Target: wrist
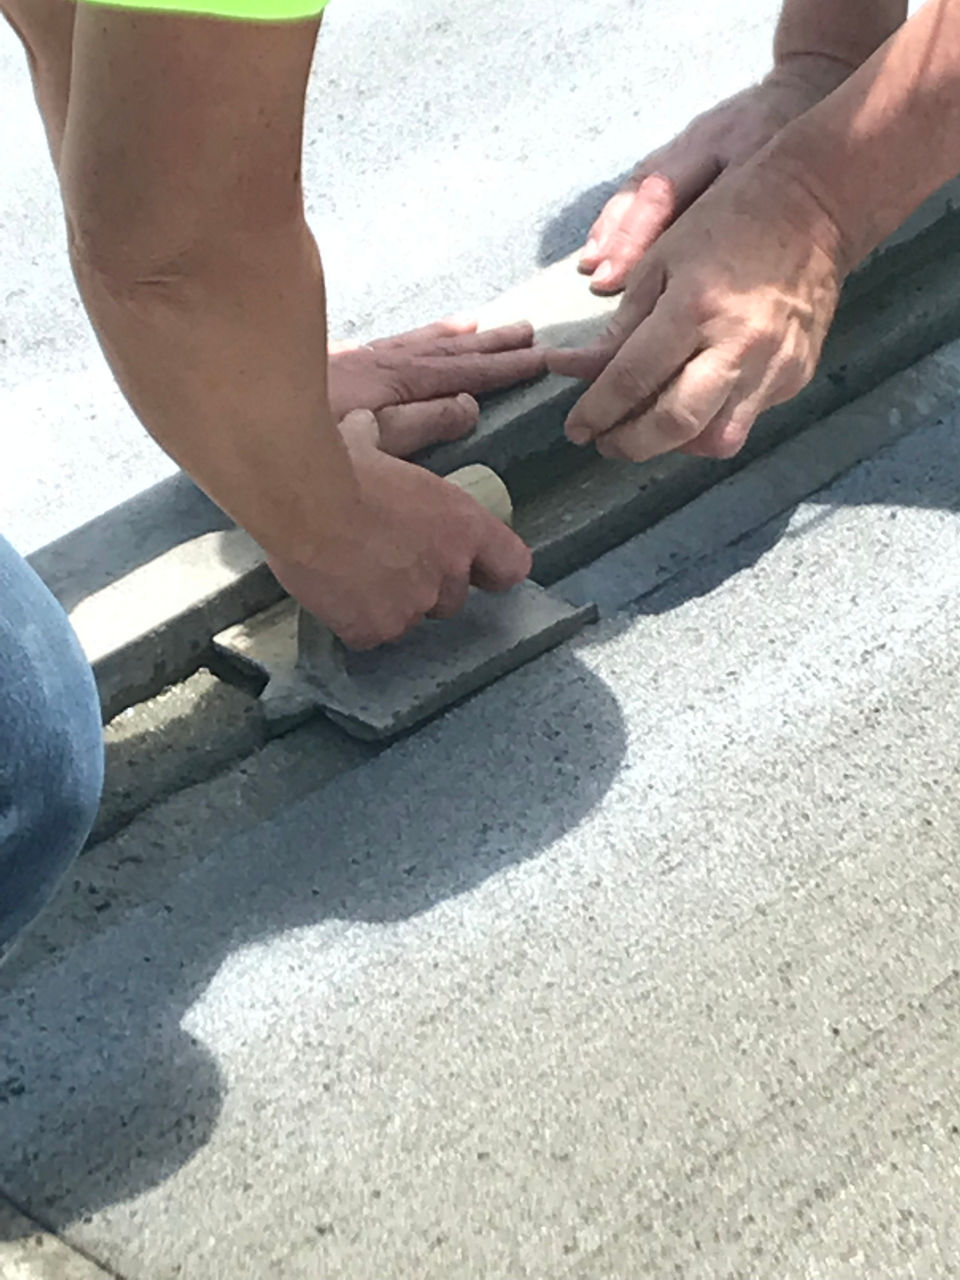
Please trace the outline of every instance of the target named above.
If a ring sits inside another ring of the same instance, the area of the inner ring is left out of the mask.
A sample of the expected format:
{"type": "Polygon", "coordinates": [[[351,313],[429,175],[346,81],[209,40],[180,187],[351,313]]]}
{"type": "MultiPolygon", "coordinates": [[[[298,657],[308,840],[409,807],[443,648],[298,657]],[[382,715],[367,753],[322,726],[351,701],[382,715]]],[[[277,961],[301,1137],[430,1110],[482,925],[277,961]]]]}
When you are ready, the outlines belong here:
{"type": "Polygon", "coordinates": [[[771,215],[788,229],[786,234],[799,236],[819,249],[832,265],[838,290],[858,262],[856,228],[850,228],[823,190],[817,172],[807,161],[801,150],[782,141],[793,126],[789,126],[753,160],[756,192],[763,191],[772,202],[771,215]]]}
{"type": "Polygon", "coordinates": [[[856,64],[831,55],[815,52],[790,52],[776,57],[774,68],[765,78],[764,83],[813,90],[818,99],[826,97],[842,84],[856,69],[856,64]]]}

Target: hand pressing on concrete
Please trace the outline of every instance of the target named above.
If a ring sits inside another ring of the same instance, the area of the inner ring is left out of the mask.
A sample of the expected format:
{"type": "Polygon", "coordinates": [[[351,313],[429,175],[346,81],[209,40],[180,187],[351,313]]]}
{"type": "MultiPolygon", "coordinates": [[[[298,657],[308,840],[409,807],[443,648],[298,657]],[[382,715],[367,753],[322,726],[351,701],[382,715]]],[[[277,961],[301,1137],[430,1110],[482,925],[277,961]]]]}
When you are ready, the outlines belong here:
{"type": "Polygon", "coordinates": [[[597,294],[612,294],[622,290],[629,274],[657,240],[724,172],[751,159],[785,126],[832,92],[850,74],[850,68],[832,58],[806,55],[785,60],[765,80],[727,100],[695,119],[679,136],[641,161],[620,191],[609,200],[590,231],[578,268],[591,277],[591,289],[597,294]]]}
{"type": "Polygon", "coordinates": [[[311,564],[271,558],[270,566],[284,587],[349,646],[360,650],[397,640],[427,617],[440,618],[455,615],[466,601],[470,585],[497,592],[507,590],[529,576],[531,552],[516,534],[467,494],[424,469],[390,456],[380,448],[379,428],[372,411],[356,411],[340,424],[357,482],[357,496],[350,510],[344,512],[337,531],[311,564]]]}
{"type": "Polygon", "coordinates": [[[630,277],[624,297],[605,334],[593,346],[579,350],[547,352],[550,369],[565,375],[597,380],[568,415],[567,436],[577,444],[593,442],[605,457],[642,461],[672,449],[728,459],[742,447],[759,412],[796,394],[813,375],[848,266],[844,239],[829,213],[791,172],[763,154],[723,178],[656,243],[630,277]]]}
{"type": "Polygon", "coordinates": [[[406,457],[441,440],[457,440],[473,431],[481,412],[473,396],[538,378],[548,369],[543,349],[535,346],[532,325],[521,323],[477,333],[475,320],[449,319],[388,338],[381,338],[362,347],[351,343],[330,343],[329,404],[338,420],[360,407],[374,411],[380,426],[380,448],[396,457],[406,457]]]}
{"type": "Polygon", "coordinates": [[[408,457],[430,444],[467,435],[477,424],[480,409],[473,396],[539,377],[546,369],[544,350],[534,347],[534,328],[525,322],[479,333],[474,320],[450,319],[363,346],[341,343],[331,344],[328,387],[332,411],[338,422],[354,409],[374,410],[380,427],[380,448],[396,457],[408,457]]]}

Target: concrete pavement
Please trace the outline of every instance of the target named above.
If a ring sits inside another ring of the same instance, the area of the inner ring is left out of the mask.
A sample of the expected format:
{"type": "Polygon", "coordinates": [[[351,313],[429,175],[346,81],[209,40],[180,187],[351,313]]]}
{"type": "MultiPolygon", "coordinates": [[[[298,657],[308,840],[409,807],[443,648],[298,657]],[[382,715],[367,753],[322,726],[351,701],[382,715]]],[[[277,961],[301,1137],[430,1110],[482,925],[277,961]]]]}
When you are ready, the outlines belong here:
{"type": "Polygon", "coordinates": [[[91,855],[0,985],[0,1077],[6,1078],[0,1186],[101,1263],[130,1280],[264,1277],[661,1277],[935,1277],[954,1275],[960,1253],[955,1224],[960,1088],[957,1060],[957,721],[960,716],[960,446],[955,416],[923,427],[795,510],[696,563],[574,644],[505,680],[416,736],[330,782],[284,814],[220,840],[170,828],[162,841],[148,816],[91,855]]]}

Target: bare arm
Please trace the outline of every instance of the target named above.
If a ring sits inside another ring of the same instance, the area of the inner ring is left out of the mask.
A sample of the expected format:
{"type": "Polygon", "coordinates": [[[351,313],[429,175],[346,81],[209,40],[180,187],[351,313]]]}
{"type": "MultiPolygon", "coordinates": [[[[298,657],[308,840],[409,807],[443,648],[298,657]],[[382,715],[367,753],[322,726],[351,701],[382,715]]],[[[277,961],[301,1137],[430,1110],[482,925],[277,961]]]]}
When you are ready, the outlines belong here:
{"type": "Polygon", "coordinates": [[[814,56],[831,59],[849,71],[858,68],[907,20],[908,5],[906,0],[784,0],[774,43],[774,61],[779,66],[793,58],[814,56]]]}
{"type": "Polygon", "coordinates": [[[796,394],[812,377],[846,274],[937,188],[960,171],[960,0],[929,0],[830,95],[778,132],[752,159],[726,175],[660,239],[629,279],[622,303],[605,336],[593,350],[552,354],[549,362],[557,371],[598,378],[569,415],[568,434],[577,441],[595,440],[604,454],[641,460],[675,447],[706,456],[730,457],[741,448],[759,412],[796,394]]]}
{"type": "Polygon", "coordinates": [[[347,510],[356,493],[354,474],[327,405],[325,299],[319,258],[303,214],[299,174],[303,99],[318,23],[248,24],[81,6],[76,17],[70,97],[60,168],[74,270],[83,298],[120,385],[149,432],[217,501],[273,554],[307,560],[332,533],[328,523],[347,510]]]}
{"type": "Polygon", "coordinates": [[[362,648],[398,637],[427,614],[446,616],[462,605],[471,581],[491,589],[506,589],[529,572],[530,553],[518,538],[455,486],[379,451],[376,420],[368,413],[346,437],[338,431],[329,405],[324,287],[318,251],[304,217],[299,171],[304,98],[318,22],[236,23],[165,13],[135,13],[80,4],[74,30],[72,71],[60,171],[74,270],[86,307],[119,383],[147,429],[217,502],[262,544],[281,583],[348,642],[362,648]]]}
{"type": "Polygon", "coordinates": [[[843,240],[847,266],[853,266],[900,225],[923,200],[960,171],[960,4],[955,0],[930,0],[828,99],[785,130],[770,146],[768,161],[789,173],[811,193],[843,240]]]}

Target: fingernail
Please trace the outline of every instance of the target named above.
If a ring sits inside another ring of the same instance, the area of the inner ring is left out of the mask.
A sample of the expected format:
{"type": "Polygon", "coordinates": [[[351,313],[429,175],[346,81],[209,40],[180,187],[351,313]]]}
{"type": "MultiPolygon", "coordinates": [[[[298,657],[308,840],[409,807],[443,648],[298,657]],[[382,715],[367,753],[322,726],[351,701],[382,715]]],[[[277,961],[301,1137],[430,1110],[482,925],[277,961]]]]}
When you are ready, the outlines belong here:
{"type": "Polygon", "coordinates": [[[604,283],[608,281],[613,277],[614,271],[613,267],[609,260],[605,260],[595,270],[593,277],[595,283],[604,283]]]}
{"type": "Polygon", "coordinates": [[[594,257],[598,254],[599,250],[598,242],[594,239],[589,239],[584,247],[582,254],[582,258],[589,258],[594,257]]]}
{"type": "Polygon", "coordinates": [[[640,186],[646,195],[666,199],[672,196],[674,189],[674,184],[668,177],[659,173],[655,173],[648,176],[640,186]]]}
{"type": "Polygon", "coordinates": [[[586,428],[580,427],[568,427],[566,432],[568,440],[575,445],[584,445],[590,442],[590,433],[586,428]]]}
{"type": "Polygon", "coordinates": [[[473,396],[468,393],[460,393],[456,398],[458,404],[466,408],[470,413],[479,412],[479,407],[478,403],[473,396]]]}

